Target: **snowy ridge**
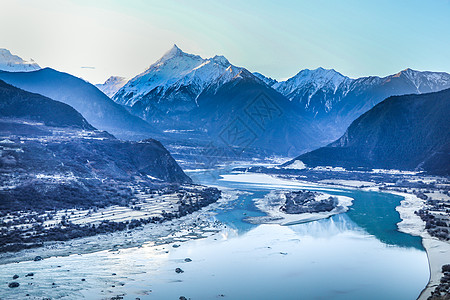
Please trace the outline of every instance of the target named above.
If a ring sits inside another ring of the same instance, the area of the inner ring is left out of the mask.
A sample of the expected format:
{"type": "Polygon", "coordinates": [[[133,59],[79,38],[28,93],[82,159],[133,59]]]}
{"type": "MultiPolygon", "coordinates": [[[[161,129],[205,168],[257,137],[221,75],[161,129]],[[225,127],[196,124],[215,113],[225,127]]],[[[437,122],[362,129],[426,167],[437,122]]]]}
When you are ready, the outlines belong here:
{"type": "Polygon", "coordinates": [[[427,90],[434,91],[439,90],[441,86],[450,86],[450,74],[442,72],[418,71],[408,68],[394,75],[388,76],[388,79],[402,76],[409,80],[416,88],[418,94],[429,91],[427,90]]]}
{"type": "Polygon", "coordinates": [[[260,79],[261,80],[266,84],[271,87],[275,85],[278,81],[272,78],[266,76],[258,72],[253,72],[253,75],[260,79]]]}
{"type": "Polygon", "coordinates": [[[443,89],[450,88],[450,74],[441,72],[418,71],[410,69],[406,69],[396,74],[384,77],[372,76],[353,79],[347,77],[332,69],[317,68],[313,70],[306,69],[287,80],[273,84],[272,87],[292,101],[297,103],[305,109],[315,113],[322,111],[326,113],[330,112],[336,104],[346,97],[350,92],[355,96],[362,95],[368,92],[373,88],[391,85],[388,89],[398,90],[399,94],[410,93],[415,93],[419,94],[438,91],[443,89]],[[404,87],[408,87],[407,91],[404,87]]]}
{"type": "Polygon", "coordinates": [[[332,69],[324,69],[320,67],[314,70],[305,69],[300,71],[299,73],[285,81],[276,83],[273,87],[281,93],[289,98],[293,98],[293,93],[294,95],[297,90],[308,87],[309,91],[309,97],[311,98],[318,90],[323,89],[335,93],[339,87],[344,81],[349,80],[351,81],[351,79],[347,77],[332,69]]]}
{"type": "MultiPolygon", "coordinates": [[[[307,89],[309,98],[315,95],[319,90],[328,91],[334,94],[340,93],[343,97],[350,91],[364,86],[368,87],[376,85],[381,85],[395,78],[402,78],[416,87],[417,93],[425,93],[431,91],[437,91],[450,85],[450,74],[443,72],[419,71],[413,70],[409,68],[401,71],[399,73],[391,75],[385,77],[371,76],[354,79],[347,77],[332,69],[318,68],[314,70],[304,69],[294,76],[285,81],[275,83],[271,86],[291,100],[300,93],[299,91],[307,89]]],[[[259,79],[270,78],[258,73],[254,73],[259,79]]]]}
{"type": "Polygon", "coordinates": [[[95,86],[99,89],[105,94],[109,97],[112,98],[117,91],[125,85],[128,81],[129,80],[124,77],[114,76],[110,76],[103,84],[96,84],[95,86]]]}
{"type": "Polygon", "coordinates": [[[213,83],[218,82],[223,84],[236,77],[243,68],[232,66],[226,58],[222,56],[215,56],[212,58],[204,59],[197,55],[187,54],[174,45],[163,57],[153,64],[144,72],[138,75],[132,79],[117,92],[113,99],[117,102],[124,105],[132,106],[144,96],[150,92],[155,91],[162,97],[170,90],[171,92],[176,91],[185,87],[189,87],[189,91],[193,94],[193,98],[197,98],[204,89],[213,83]]]}
{"type": "Polygon", "coordinates": [[[30,61],[26,61],[16,55],[10,54],[12,53],[8,50],[0,47],[0,70],[12,72],[22,72],[33,71],[41,69],[41,67],[31,59],[30,61]]]}

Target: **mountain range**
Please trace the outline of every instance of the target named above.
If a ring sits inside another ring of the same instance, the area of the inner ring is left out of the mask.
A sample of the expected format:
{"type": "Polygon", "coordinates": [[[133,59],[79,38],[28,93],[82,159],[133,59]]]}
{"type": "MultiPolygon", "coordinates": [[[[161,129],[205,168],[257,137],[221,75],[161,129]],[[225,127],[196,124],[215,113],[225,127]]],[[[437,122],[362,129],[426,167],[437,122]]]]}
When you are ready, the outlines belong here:
{"type": "MultiPolygon", "coordinates": [[[[439,91],[450,87],[450,74],[439,72],[424,72],[407,69],[396,74],[385,77],[372,76],[353,79],[343,75],[332,69],[303,70],[288,80],[279,82],[260,73],[251,73],[244,68],[234,66],[223,56],[204,59],[199,56],[185,53],[175,45],[163,57],[153,64],[144,72],[129,80],[112,98],[116,102],[127,107],[129,111],[153,124],[163,131],[173,129],[196,130],[201,129],[209,133],[208,139],[217,140],[218,135],[229,123],[232,118],[226,115],[238,116],[257,97],[259,92],[275,97],[273,103],[283,107],[283,116],[257,133],[255,147],[260,147],[282,155],[291,155],[296,152],[300,153],[312,148],[326,145],[343,134],[351,122],[386,98],[393,95],[418,94],[439,91]],[[269,140],[276,140],[275,135],[280,137],[295,136],[296,133],[303,142],[295,142],[288,140],[275,148],[269,140]],[[247,83],[252,82],[254,93],[250,93],[241,85],[235,84],[244,78],[247,83]],[[289,118],[289,128],[281,124],[289,118]],[[240,99],[234,103],[228,99],[240,99]],[[272,136],[271,131],[279,133],[272,136]]],[[[256,128],[252,122],[244,121],[252,129],[256,128]]]]}
{"type": "MultiPolygon", "coordinates": [[[[189,131],[204,146],[211,143],[216,147],[228,149],[240,155],[243,150],[271,154],[291,155],[319,146],[320,131],[296,112],[291,102],[246,69],[234,66],[223,56],[204,59],[199,56],[185,53],[175,45],[163,57],[153,64],[144,72],[129,80],[112,98],[116,102],[127,107],[130,112],[144,119],[162,131],[189,131]],[[243,135],[239,137],[228,135],[233,131],[239,131],[243,135]],[[273,141],[280,141],[275,148],[273,141]],[[294,139],[295,135],[300,139],[294,139]]],[[[171,139],[179,142],[185,135],[176,135],[172,134],[171,139]]]]}
{"type": "Polygon", "coordinates": [[[301,155],[285,165],[305,165],[309,167],[324,166],[343,167],[350,169],[368,168],[373,169],[395,169],[419,171],[424,171],[431,174],[450,175],[450,124],[448,116],[450,109],[450,89],[442,91],[418,95],[391,96],[374,107],[355,120],[349,127],[343,136],[331,144],[308,153],[301,155]]]}
{"type": "Polygon", "coordinates": [[[442,72],[423,72],[407,69],[396,74],[384,77],[371,76],[352,79],[332,70],[320,68],[313,70],[303,70],[290,79],[280,82],[270,82],[272,87],[285,96],[296,105],[301,114],[312,117],[321,129],[330,132],[329,138],[337,138],[343,134],[352,121],[386,98],[393,95],[416,94],[428,93],[450,88],[450,74],[442,72]]]}
{"type": "MultiPolygon", "coordinates": [[[[396,74],[384,77],[371,76],[354,79],[347,77],[332,69],[303,70],[288,80],[279,82],[260,73],[252,73],[245,68],[232,65],[223,55],[205,59],[200,56],[186,53],[175,45],[145,71],[129,80],[118,77],[111,77],[103,84],[95,86],[71,75],[48,68],[25,72],[0,72],[0,78],[8,83],[31,92],[35,92],[70,105],[80,112],[90,124],[101,130],[107,130],[120,138],[137,139],[157,137],[183,161],[188,152],[195,161],[210,151],[217,158],[217,151],[233,159],[257,157],[266,157],[272,155],[292,156],[307,152],[328,144],[345,133],[350,124],[385,99],[393,95],[422,94],[443,90],[450,87],[450,75],[442,72],[424,72],[407,69],[396,74]]],[[[12,61],[12,55],[8,52],[7,61],[12,61]]]]}

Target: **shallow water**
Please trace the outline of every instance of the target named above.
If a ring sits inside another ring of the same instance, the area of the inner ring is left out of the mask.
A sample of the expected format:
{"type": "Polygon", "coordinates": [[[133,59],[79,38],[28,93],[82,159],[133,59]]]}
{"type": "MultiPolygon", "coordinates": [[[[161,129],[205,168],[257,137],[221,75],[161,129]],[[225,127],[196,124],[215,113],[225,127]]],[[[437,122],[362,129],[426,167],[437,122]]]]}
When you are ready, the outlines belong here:
{"type": "MultiPolygon", "coordinates": [[[[334,216],[328,219],[290,226],[268,225],[252,225],[243,221],[244,217],[264,215],[253,204],[253,199],[264,196],[275,184],[257,184],[219,180],[218,172],[214,173],[196,173],[193,177],[203,183],[235,188],[249,192],[234,201],[232,207],[218,211],[216,218],[227,224],[227,229],[221,233],[205,239],[188,241],[175,248],[170,245],[154,247],[149,245],[112,252],[104,251],[90,254],[51,258],[38,262],[25,262],[0,266],[0,299],[22,299],[28,292],[31,296],[74,299],[82,297],[89,299],[104,299],[125,293],[124,299],[177,299],[181,296],[194,299],[227,299],[415,299],[427,283],[429,274],[427,258],[419,239],[396,231],[396,223],[401,221],[395,209],[402,197],[388,194],[339,189],[329,193],[346,195],[354,198],[352,209],[346,213],[334,216]],[[7,284],[15,273],[19,275],[21,286],[16,289],[8,289],[7,284]],[[174,272],[178,266],[185,271],[181,275],[174,272]],[[35,272],[33,277],[22,277],[29,272],[35,272]],[[184,262],[188,256],[193,262],[184,262]]],[[[298,188],[290,185],[283,188],[298,188]]]]}

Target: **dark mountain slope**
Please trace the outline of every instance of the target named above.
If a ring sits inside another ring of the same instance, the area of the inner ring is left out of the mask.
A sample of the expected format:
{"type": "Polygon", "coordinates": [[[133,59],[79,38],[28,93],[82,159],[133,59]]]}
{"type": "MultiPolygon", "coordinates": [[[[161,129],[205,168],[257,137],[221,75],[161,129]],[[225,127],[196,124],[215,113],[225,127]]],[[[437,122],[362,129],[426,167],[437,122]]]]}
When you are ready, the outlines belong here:
{"type": "Polygon", "coordinates": [[[132,115],[124,108],[112,100],[91,84],[81,79],[65,73],[59,72],[50,68],[46,68],[37,71],[29,72],[0,72],[0,79],[12,85],[25,90],[43,95],[50,98],[67,104],[71,106],[81,113],[86,119],[90,123],[98,129],[105,130],[121,138],[128,139],[138,139],[153,136],[158,132],[154,128],[141,119],[132,115]]]}
{"type": "Polygon", "coordinates": [[[197,124],[206,128],[213,139],[234,147],[246,146],[246,140],[253,140],[248,147],[283,155],[291,155],[297,151],[304,151],[319,146],[318,142],[321,133],[312,125],[310,121],[296,113],[293,105],[283,96],[258,79],[247,70],[243,70],[238,77],[223,85],[212,85],[197,98],[198,107],[189,113],[190,120],[196,120],[197,124]],[[242,139],[234,139],[233,135],[227,135],[234,130],[242,131],[242,139]]]}
{"type": "Polygon", "coordinates": [[[449,120],[450,108],[450,89],[439,92],[417,95],[393,96],[383,101],[354,121],[341,138],[327,146],[299,156],[294,160],[300,160],[310,167],[319,166],[339,166],[347,168],[355,168],[359,167],[410,170],[423,170],[429,173],[446,175],[450,175],[450,124],[449,120]]]}
{"type": "Polygon", "coordinates": [[[48,98],[43,96],[25,91],[12,86],[0,80],[0,117],[22,118],[44,123],[46,126],[67,127],[73,127],[88,130],[95,130],[83,117],[83,116],[74,109],[68,105],[48,98]]]}

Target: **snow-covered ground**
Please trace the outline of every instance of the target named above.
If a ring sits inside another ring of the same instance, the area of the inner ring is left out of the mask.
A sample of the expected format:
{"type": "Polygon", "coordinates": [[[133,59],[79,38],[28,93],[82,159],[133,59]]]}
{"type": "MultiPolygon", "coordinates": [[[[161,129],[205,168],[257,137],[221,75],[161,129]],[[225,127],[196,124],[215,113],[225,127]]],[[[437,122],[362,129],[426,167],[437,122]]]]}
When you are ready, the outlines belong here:
{"type": "Polygon", "coordinates": [[[316,190],[323,190],[332,191],[334,186],[304,181],[292,180],[280,178],[266,174],[256,173],[238,173],[232,174],[221,175],[221,180],[225,181],[248,184],[252,185],[256,187],[263,187],[273,189],[279,188],[284,189],[288,188],[309,189],[313,188],[316,190]]]}
{"type": "Polygon", "coordinates": [[[319,183],[330,184],[339,185],[349,187],[354,187],[358,188],[363,187],[375,186],[376,184],[377,183],[367,181],[351,180],[342,180],[335,179],[331,180],[323,180],[319,181],[319,183]]]}
{"type": "MultiPolygon", "coordinates": [[[[45,220],[42,224],[45,228],[48,228],[59,225],[63,219],[74,224],[84,224],[97,225],[105,221],[118,222],[122,222],[134,220],[138,220],[141,218],[146,219],[154,217],[162,217],[163,212],[174,212],[178,211],[179,201],[178,193],[160,195],[156,194],[147,194],[142,191],[135,195],[137,199],[131,207],[125,206],[113,205],[105,208],[89,209],[63,209],[56,211],[48,211],[40,215],[30,212],[21,212],[20,215],[14,214],[9,214],[0,218],[0,221],[6,222],[15,220],[28,215],[43,218],[48,215],[53,216],[49,219],[45,220]]],[[[76,181],[76,177],[73,177],[73,174],[62,174],[55,176],[47,176],[42,174],[38,174],[39,178],[46,178],[51,181],[64,182],[76,181]]],[[[11,230],[19,227],[23,229],[33,227],[33,223],[25,224],[21,223],[17,225],[10,226],[11,230]]]]}

